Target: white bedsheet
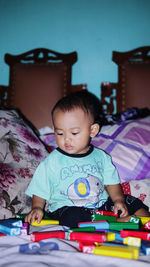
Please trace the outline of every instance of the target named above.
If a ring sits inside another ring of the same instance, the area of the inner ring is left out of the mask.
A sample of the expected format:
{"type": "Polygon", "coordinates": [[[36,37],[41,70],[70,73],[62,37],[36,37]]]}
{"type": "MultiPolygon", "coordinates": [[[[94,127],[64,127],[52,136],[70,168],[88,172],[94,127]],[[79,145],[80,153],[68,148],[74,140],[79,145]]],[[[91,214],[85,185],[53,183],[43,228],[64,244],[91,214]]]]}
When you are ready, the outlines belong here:
{"type": "MultiPolygon", "coordinates": [[[[81,252],[78,246],[78,242],[69,241],[55,238],[49,239],[34,243],[30,241],[30,235],[26,236],[10,236],[0,237],[0,267],[22,267],[26,266],[31,267],[35,266],[38,267],[46,266],[55,267],[73,267],[77,266],[82,267],[111,267],[133,267],[133,263],[138,267],[146,267],[150,266],[150,256],[140,255],[139,260],[132,260],[114,257],[86,254],[81,252]]],[[[36,227],[36,231],[56,230],[56,228],[59,230],[64,229],[60,226],[52,226],[48,228],[36,227]]],[[[34,228],[32,226],[31,231],[35,231],[34,228]]]]}

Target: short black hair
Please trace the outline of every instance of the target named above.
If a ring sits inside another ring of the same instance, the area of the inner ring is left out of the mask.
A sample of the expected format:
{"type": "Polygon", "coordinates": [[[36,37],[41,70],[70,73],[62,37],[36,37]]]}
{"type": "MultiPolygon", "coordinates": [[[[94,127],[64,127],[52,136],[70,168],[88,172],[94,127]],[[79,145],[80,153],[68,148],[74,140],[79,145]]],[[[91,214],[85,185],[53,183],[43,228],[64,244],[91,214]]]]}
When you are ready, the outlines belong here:
{"type": "Polygon", "coordinates": [[[100,123],[102,115],[103,114],[100,100],[92,93],[86,90],[82,90],[80,91],[74,92],[62,98],[56,103],[51,112],[52,118],[53,119],[54,110],[59,109],[65,112],[65,111],[69,111],[76,108],[80,108],[85,112],[89,114],[93,117],[95,123],[102,124],[100,123]]]}

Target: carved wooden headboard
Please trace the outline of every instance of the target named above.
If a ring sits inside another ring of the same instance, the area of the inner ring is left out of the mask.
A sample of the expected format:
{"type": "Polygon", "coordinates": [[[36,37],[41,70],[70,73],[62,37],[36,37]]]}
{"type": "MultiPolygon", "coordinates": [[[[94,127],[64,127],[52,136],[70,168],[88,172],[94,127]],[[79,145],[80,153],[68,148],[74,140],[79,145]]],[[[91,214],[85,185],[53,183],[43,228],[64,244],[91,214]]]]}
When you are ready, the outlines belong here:
{"type": "Polygon", "coordinates": [[[32,122],[37,129],[41,128],[45,126],[52,126],[51,119],[51,110],[55,103],[62,97],[73,91],[80,90],[83,88],[85,89],[85,85],[77,85],[72,86],[71,82],[72,72],[72,66],[77,60],[77,53],[75,52],[64,54],[43,48],[38,48],[19,55],[5,54],[5,61],[9,66],[9,87],[1,86],[0,91],[1,107],[13,108],[17,108],[26,116],[28,120],[32,122]]]}
{"type": "Polygon", "coordinates": [[[126,52],[121,52],[113,51],[112,55],[112,59],[118,66],[118,83],[105,82],[101,84],[101,98],[102,104],[104,108],[105,113],[110,114],[116,112],[120,112],[124,111],[129,108],[133,107],[142,108],[146,108],[144,107],[150,108],[150,46],[146,46],[144,47],[140,47],[136,49],[126,52]]]}

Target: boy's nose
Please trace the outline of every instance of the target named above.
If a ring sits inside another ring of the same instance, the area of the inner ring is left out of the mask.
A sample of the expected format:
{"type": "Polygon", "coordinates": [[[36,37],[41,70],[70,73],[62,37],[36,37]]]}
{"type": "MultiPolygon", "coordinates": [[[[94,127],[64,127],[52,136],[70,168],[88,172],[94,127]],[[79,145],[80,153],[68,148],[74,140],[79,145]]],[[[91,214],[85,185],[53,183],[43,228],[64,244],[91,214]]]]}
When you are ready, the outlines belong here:
{"type": "Polygon", "coordinates": [[[68,142],[69,140],[69,136],[67,135],[66,134],[64,140],[65,138],[65,142],[68,142]]]}

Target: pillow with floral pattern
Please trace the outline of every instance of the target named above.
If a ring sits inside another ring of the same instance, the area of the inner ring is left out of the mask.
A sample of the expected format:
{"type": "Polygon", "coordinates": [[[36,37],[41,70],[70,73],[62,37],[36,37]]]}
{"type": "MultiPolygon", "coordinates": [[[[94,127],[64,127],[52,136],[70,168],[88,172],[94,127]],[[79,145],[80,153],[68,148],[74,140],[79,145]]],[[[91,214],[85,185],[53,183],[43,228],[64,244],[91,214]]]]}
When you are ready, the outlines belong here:
{"type": "Polygon", "coordinates": [[[15,217],[16,214],[21,213],[26,213],[30,211],[31,205],[31,199],[24,193],[38,165],[48,154],[48,152],[31,125],[18,110],[13,109],[9,110],[0,109],[0,211],[0,219],[5,219],[15,217]]]}

